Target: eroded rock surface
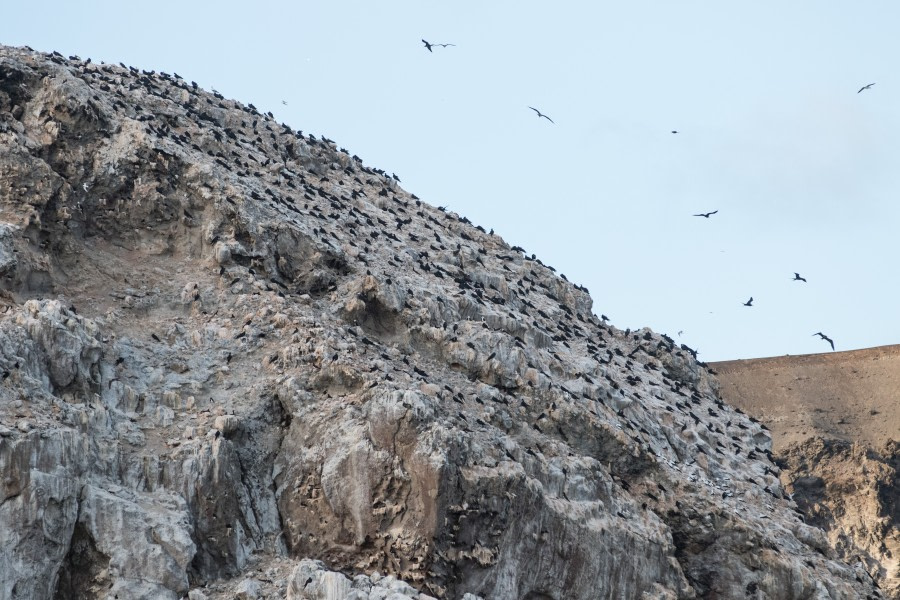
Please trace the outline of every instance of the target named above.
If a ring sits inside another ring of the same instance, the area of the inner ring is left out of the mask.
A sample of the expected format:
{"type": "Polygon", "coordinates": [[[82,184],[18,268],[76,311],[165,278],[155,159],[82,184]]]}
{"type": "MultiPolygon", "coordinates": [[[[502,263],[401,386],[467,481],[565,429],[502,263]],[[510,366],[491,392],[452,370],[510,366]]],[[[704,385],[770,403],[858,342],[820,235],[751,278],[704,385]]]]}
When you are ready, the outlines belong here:
{"type": "Polygon", "coordinates": [[[250,107],[201,90],[177,76],[4,47],[0,52],[0,284],[5,312],[0,317],[0,473],[0,596],[14,598],[348,597],[523,598],[873,598],[879,595],[864,568],[840,560],[822,530],[803,522],[777,476],[768,430],[722,402],[714,379],[689,351],[648,330],[620,331],[594,316],[588,291],[463,217],[428,205],[329,141],[297,132],[250,107]]]}

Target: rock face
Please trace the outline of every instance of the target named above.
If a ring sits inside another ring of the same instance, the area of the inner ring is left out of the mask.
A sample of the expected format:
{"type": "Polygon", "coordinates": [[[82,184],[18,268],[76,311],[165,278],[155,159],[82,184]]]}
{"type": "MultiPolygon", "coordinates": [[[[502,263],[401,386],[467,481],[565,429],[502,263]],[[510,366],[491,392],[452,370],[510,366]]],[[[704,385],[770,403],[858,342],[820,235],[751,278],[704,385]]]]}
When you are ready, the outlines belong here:
{"type": "Polygon", "coordinates": [[[768,431],[721,401],[714,377],[683,348],[648,330],[622,332],[595,317],[588,292],[461,216],[429,206],[327,140],[298,133],[253,109],[199,89],[175,76],[4,47],[0,52],[0,333],[0,598],[383,597],[377,573],[391,576],[388,598],[422,594],[438,598],[701,598],[854,599],[880,596],[863,566],[841,561],[821,529],[803,522],[779,481],[768,431]]]}
{"type": "Polygon", "coordinates": [[[900,432],[900,345],[862,350],[824,354],[715,363],[724,399],[756,416],[772,429],[776,462],[782,467],[781,480],[805,516],[807,522],[826,530],[830,543],[849,564],[862,564],[890,598],[900,599],[900,450],[896,439],[900,432]]]}

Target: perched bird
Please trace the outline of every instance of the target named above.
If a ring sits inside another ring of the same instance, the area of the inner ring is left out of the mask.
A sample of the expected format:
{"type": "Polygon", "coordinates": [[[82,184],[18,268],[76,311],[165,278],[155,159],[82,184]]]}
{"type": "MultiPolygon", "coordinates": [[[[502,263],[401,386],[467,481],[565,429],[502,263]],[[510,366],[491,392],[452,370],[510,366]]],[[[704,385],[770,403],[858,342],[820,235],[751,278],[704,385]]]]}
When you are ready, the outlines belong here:
{"type": "Polygon", "coordinates": [[[811,335],[815,336],[818,335],[821,339],[828,342],[831,346],[832,350],[834,350],[834,344],[832,340],[827,336],[821,332],[818,332],[811,335]]]}
{"type": "Polygon", "coordinates": [[[719,211],[717,210],[714,211],[705,213],[696,214],[692,215],[698,217],[703,217],[708,219],[711,215],[715,214],[719,211]]]}
{"type": "Polygon", "coordinates": [[[529,106],[530,109],[536,112],[538,117],[540,118],[544,118],[551,122],[555,124],[553,120],[549,117],[546,115],[542,113],[537,109],[529,106]]]}
{"type": "Polygon", "coordinates": [[[801,281],[805,282],[808,281],[804,278],[800,276],[800,274],[795,272],[794,275],[793,281],[801,281]]]}
{"type": "Polygon", "coordinates": [[[750,297],[750,299],[745,303],[742,304],[745,306],[752,307],[753,297],[750,297]]]}
{"type": "Polygon", "coordinates": [[[871,88],[871,87],[875,85],[875,83],[874,82],[860,88],[857,93],[861,93],[863,91],[871,88]]]}

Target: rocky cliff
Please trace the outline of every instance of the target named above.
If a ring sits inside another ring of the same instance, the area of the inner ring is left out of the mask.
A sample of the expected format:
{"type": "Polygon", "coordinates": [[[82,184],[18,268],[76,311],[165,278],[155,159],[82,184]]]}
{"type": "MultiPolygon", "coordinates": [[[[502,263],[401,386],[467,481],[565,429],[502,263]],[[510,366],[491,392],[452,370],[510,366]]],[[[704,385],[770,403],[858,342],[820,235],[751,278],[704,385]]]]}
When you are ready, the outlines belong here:
{"type": "Polygon", "coordinates": [[[781,480],[804,514],[807,522],[825,529],[832,545],[849,563],[860,563],[878,581],[888,597],[900,599],[900,401],[900,345],[845,352],[714,363],[724,399],[754,415],[771,428],[776,461],[782,467],[781,480]]]}
{"type": "Polygon", "coordinates": [[[295,131],[253,108],[198,89],[178,76],[3,47],[0,51],[0,411],[0,598],[403,598],[630,598],[858,599],[881,596],[862,564],[844,562],[819,527],[806,523],[780,484],[767,429],[722,401],[715,380],[688,350],[648,330],[620,331],[594,316],[588,291],[463,217],[426,204],[331,142],[295,131]]]}

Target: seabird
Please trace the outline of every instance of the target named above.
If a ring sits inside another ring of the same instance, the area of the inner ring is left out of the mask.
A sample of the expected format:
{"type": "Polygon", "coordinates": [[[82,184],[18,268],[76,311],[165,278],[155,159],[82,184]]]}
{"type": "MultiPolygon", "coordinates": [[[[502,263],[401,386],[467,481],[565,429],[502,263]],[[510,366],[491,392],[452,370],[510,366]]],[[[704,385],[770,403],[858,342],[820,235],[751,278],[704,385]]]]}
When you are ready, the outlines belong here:
{"type": "Polygon", "coordinates": [[[871,87],[876,84],[874,82],[860,88],[857,93],[861,93],[863,91],[871,88],[871,87]]]}
{"type": "Polygon", "coordinates": [[[831,346],[833,351],[835,349],[833,341],[827,336],[821,332],[818,332],[811,335],[815,336],[818,335],[821,339],[827,341],[831,346]]]}
{"type": "Polygon", "coordinates": [[[715,214],[719,211],[717,210],[705,213],[696,214],[692,215],[698,217],[703,217],[708,219],[711,215],[715,214]]]}
{"type": "Polygon", "coordinates": [[[800,274],[795,272],[794,275],[793,281],[801,281],[805,282],[808,281],[804,278],[800,276],[800,274]]]}
{"type": "Polygon", "coordinates": [[[440,46],[445,48],[449,46],[455,46],[455,44],[445,43],[430,43],[422,38],[421,42],[422,41],[426,48],[429,52],[433,52],[432,48],[435,46],[440,46]]]}
{"type": "Polygon", "coordinates": [[[551,122],[555,124],[553,120],[549,117],[546,115],[542,113],[537,109],[529,106],[530,109],[536,112],[538,117],[540,118],[544,118],[551,122]]]}
{"type": "Polygon", "coordinates": [[[753,297],[750,297],[750,299],[745,303],[742,304],[745,306],[752,307],[753,297]]]}

